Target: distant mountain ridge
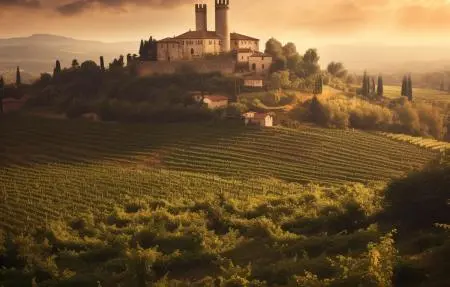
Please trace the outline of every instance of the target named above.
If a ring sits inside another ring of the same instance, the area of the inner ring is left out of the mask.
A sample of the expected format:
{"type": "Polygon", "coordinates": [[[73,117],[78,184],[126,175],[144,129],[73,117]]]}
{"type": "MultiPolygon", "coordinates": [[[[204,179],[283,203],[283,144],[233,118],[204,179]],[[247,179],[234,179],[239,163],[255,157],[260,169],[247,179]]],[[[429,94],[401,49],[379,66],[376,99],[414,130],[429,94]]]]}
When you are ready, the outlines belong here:
{"type": "Polygon", "coordinates": [[[138,53],[139,42],[125,42],[107,43],[99,41],[85,40],[80,40],[63,36],[47,34],[35,34],[27,37],[4,38],[0,39],[0,74],[4,74],[12,71],[18,66],[26,73],[33,75],[37,77],[40,73],[52,71],[56,59],[60,60],[63,66],[69,66],[72,60],[76,58],[80,62],[87,60],[93,60],[99,63],[99,57],[104,56],[106,63],[111,62],[113,58],[130,53],[138,53]]]}

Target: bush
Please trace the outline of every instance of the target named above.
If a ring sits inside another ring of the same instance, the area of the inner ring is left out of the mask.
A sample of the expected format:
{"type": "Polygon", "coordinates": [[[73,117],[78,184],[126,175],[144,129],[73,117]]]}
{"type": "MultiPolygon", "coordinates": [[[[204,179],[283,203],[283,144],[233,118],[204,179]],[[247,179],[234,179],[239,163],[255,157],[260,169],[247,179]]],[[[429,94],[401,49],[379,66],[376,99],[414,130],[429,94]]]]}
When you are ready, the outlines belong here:
{"type": "Polygon", "coordinates": [[[384,215],[386,220],[393,222],[402,228],[409,229],[430,229],[437,223],[445,223],[450,222],[450,215],[448,203],[450,199],[450,166],[445,167],[433,167],[421,172],[416,172],[401,180],[396,181],[390,184],[385,194],[386,206],[384,215]]]}

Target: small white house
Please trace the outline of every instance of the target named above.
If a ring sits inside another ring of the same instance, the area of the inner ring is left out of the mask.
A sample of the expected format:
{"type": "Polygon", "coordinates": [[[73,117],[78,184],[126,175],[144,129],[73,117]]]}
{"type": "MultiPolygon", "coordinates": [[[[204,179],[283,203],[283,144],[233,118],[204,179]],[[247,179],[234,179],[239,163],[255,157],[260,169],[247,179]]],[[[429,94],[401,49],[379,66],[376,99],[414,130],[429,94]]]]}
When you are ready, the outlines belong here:
{"type": "Polygon", "coordinates": [[[255,75],[251,75],[251,76],[244,77],[244,85],[245,87],[258,88],[263,88],[264,86],[264,78],[260,76],[255,75]]]}
{"type": "Polygon", "coordinates": [[[273,127],[273,117],[270,115],[266,113],[265,113],[248,112],[243,114],[243,118],[245,122],[246,125],[252,124],[256,125],[260,125],[262,127],[273,127]]]}
{"type": "Polygon", "coordinates": [[[207,95],[209,96],[205,96],[203,100],[203,103],[207,105],[209,109],[212,109],[225,108],[228,106],[229,98],[225,96],[215,95],[207,95]]]}

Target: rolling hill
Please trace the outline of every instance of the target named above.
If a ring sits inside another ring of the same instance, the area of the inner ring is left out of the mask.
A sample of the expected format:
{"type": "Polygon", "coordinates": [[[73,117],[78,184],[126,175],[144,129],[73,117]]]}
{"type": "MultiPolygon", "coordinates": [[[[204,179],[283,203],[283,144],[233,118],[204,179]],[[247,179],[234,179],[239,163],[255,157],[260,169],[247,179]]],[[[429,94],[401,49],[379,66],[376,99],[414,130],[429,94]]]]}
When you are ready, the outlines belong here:
{"type": "Polygon", "coordinates": [[[110,212],[112,207],[126,197],[138,198],[142,196],[169,199],[181,193],[183,198],[198,198],[212,190],[236,197],[250,197],[269,194],[292,194],[297,192],[303,184],[313,183],[325,186],[334,186],[356,183],[370,184],[384,182],[403,176],[410,170],[419,169],[438,156],[438,152],[372,133],[305,127],[299,130],[279,128],[267,129],[230,124],[197,124],[135,125],[37,118],[9,117],[0,123],[0,134],[5,135],[0,144],[0,181],[2,185],[0,196],[1,227],[12,231],[45,224],[51,220],[90,211],[99,214],[110,212]]]}
{"type": "MultiPolygon", "coordinates": [[[[67,37],[43,34],[36,34],[28,37],[0,39],[0,74],[4,74],[10,71],[15,71],[16,66],[20,66],[24,73],[30,74],[36,77],[41,73],[52,71],[56,60],[59,59],[63,66],[69,66],[75,57],[80,62],[87,60],[93,60],[98,61],[100,56],[104,56],[106,63],[110,62],[113,58],[117,57],[121,54],[123,55],[137,53],[137,44],[134,42],[128,42],[106,43],[98,41],[91,41],[79,40],[67,37]]],[[[14,78],[7,76],[7,80],[12,81],[14,78]]]]}

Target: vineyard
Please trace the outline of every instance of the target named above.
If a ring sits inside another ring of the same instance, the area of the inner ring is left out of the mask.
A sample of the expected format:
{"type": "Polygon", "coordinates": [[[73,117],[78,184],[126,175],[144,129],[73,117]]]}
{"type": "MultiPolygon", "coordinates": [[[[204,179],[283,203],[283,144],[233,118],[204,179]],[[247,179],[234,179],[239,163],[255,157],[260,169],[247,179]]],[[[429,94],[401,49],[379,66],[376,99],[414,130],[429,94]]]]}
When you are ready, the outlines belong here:
{"type": "MultiPolygon", "coordinates": [[[[450,94],[446,91],[432,90],[434,89],[413,88],[413,94],[415,101],[421,101],[430,103],[445,104],[450,104],[450,94]]],[[[384,96],[391,99],[399,98],[401,95],[401,86],[384,86],[384,96]]]]}
{"type": "Polygon", "coordinates": [[[1,118],[0,131],[2,138],[0,145],[0,204],[1,228],[18,231],[45,224],[55,219],[81,213],[90,212],[100,215],[107,215],[114,205],[130,198],[149,197],[168,200],[182,199],[215,198],[220,195],[257,201],[264,197],[298,194],[312,183],[318,184],[326,188],[344,184],[385,182],[393,178],[400,177],[414,169],[419,169],[438,156],[439,152],[402,142],[379,135],[357,131],[336,130],[307,127],[297,130],[278,128],[271,129],[247,128],[239,124],[194,124],[138,125],[21,117],[1,118]]]}

